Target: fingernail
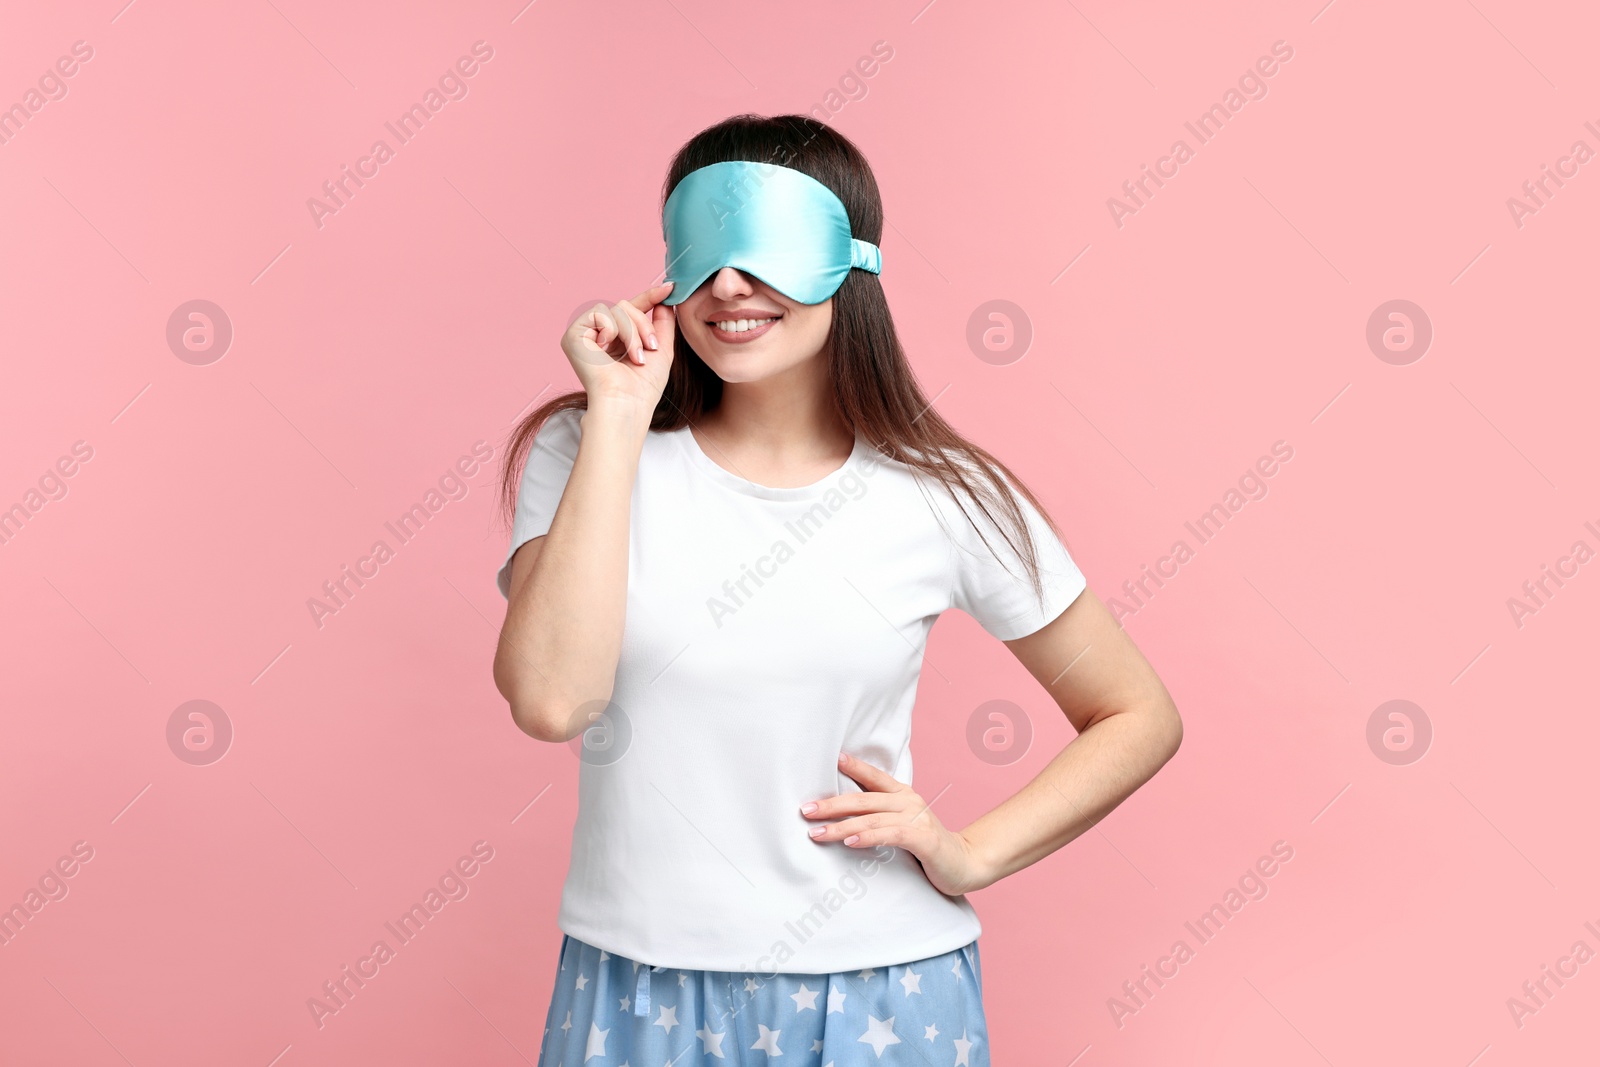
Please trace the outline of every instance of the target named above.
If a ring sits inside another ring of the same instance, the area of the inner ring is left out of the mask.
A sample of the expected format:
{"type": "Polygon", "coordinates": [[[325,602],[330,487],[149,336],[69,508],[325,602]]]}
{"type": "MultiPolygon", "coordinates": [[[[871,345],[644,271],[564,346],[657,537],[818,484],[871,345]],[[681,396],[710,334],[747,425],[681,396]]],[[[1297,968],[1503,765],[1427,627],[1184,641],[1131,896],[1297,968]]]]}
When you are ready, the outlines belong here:
{"type": "Polygon", "coordinates": [[[848,757],[846,753],[841,752],[839,756],[838,762],[842,764],[846,761],[848,757]]]}
{"type": "Polygon", "coordinates": [[[809,814],[817,810],[818,806],[817,802],[807,802],[801,806],[801,812],[805,814],[809,814]]]}
{"type": "Polygon", "coordinates": [[[820,836],[827,831],[827,826],[815,826],[808,833],[814,838],[820,836]]]}
{"type": "Polygon", "coordinates": [[[659,347],[655,336],[649,336],[646,342],[648,349],[655,350],[659,347]]]}
{"type": "Polygon", "coordinates": [[[859,840],[859,835],[852,835],[843,840],[844,845],[852,845],[859,840]]]}

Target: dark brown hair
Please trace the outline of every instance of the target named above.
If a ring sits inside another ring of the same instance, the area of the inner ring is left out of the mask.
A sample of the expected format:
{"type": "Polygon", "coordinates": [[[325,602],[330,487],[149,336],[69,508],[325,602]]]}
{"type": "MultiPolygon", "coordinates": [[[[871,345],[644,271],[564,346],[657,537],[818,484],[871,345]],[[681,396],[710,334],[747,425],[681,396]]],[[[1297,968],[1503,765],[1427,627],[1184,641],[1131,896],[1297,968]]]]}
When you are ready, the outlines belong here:
{"type": "MultiPolygon", "coordinates": [[[[1037,553],[1017,503],[1005,486],[1005,478],[1055,527],[1041,503],[1008,468],[988,452],[965,439],[934,410],[918,384],[899,339],[877,274],[852,269],[834,295],[832,323],[826,349],[831,355],[830,374],[841,419],[885,455],[937,480],[954,498],[986,546],[988,539],[961,501],[963,497],[994,523],[993,504],[1006,518],[995,527],[1023,560],[1035,595],[1043,596],[1037,553]]],[[[833,191],[845,206],[853,236],[880,245],[884,222],[880,193],[867,161],[855,145],[832,128],[808,116],[740,114],[706,128],[684,144],[671,162],[662,191],[662,205],[683,176],[712,163],[740,160],[778,164],[810,175],[833,191]]],[[[673,365],[650,424],[651,431],[677,431],[718,406],[723,383],[690,346],[679,327],[675,332],[673,365]]],[[[502,455],[501,501],[504,521],[511,523],[525,455],[539,427],[556,411],[587,406],[582,389],[553,397],[523,419],[510,433],[502,455]]]]}

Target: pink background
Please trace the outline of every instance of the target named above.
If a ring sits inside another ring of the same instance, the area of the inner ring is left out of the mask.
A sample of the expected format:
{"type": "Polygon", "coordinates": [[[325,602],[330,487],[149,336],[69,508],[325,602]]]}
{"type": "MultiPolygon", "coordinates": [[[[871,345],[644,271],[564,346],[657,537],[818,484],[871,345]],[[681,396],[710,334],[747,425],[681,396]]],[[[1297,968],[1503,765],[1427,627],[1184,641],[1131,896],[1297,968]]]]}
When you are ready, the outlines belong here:
{"type": "MultiPolygon", "coordinates": [[[[656,198],[671,151],[700,128],[737,111],[826,113],[871,159],[887,204],[883,282],[918,375],[944,416],[1013,465],[1051,507],[1096,592],[1108,601],[1166,550],[1278,440],[1294,457],[1125,624],[1169,686],[1186,720],[1183,750],[1146,788],[1062,852],[976,896],[996,1063],[1545,1064],[1592,1056],[1600,964],[1591,961],[1519,1027],[1506,1002],[1580,940],[1600,951],[1600,863],[1595,852],[1593,659],[1600,564],[1590,562],[1519,628],[1506,602],[1600,523],[1594,440],[1593,234],[1600,219],[1600,162],[1590,162],[1519,227],[1506,203],[1600,124],[1594,16],[1580,4],[1446,3],[1006,4],[471,3],[333,8],[297,0],[238,5],[116,1],[14,7],[0,36],[0,104],[19,100],[80,39],[94,54],[0,149],[0,304],[7,356],[0,405],[0,507],[21,503],[78,440],[93,454],[0,550],[5,715],[0,903],[19,901],[80,840],[94,855],[0,952],[1,1061],[70,1064],[507,1064],[536,1060],[553,973],[578,761],[515,730],[489,670],[504,603],[492,583],[507,543],[492,491],[505,432],[534,399],[573,384],[556,339],[579,304],[638,293],[662,267],[656,198]],[[457,900],[320,1029],[305,1004],[480,839],[495,851],[457,900]],[[306,205],[480,39],[494,50],[454,99],[319,229],[306,205]],[[308,603],[481,442],[496,455],[339,613],[315,625],[308,603]],[[201,767],[177,759],[165,732],[175,708],[197,698],[221,706],[235,732],[224,759],[201,767]],[[196,298],[220,305],[234,329],[230,349],[206,366],[179,360],[165,338],[173,310],[196,298]],[[1389,699],[1414,701],[1434,731],[1424,758],[1395,766],[1368,747],[1367,720],[1389,699]],[[1405,366],[1379,359],[1365,339],[1373,310],[1401,298],[1424,309],[1432,346],[1405,366]],[[1035,333],[1025,355],[987,363],[965,341],[970,316],[996,298],[1021,306],[1035,333]],[[1207,945],[1185,930],[1280,840],[1294,855],[1207,945]],[[1294,53],[1209,144],[1185,130],[1279,40],[1294,53]],[[1181,137],[1196,153],[1119,228],[1106,203],[1181,137]],[[1107,1002],[1182,937],[1196,954],[1120,1027],[1107,1002]],[[894,54],[848,95],[827,96],[879,40],[894,54]]],[[[966,616],[936,626],[920,697],[916,784],[958,828],[1017,789],[1074,735],[1042,690],[966,616]],[[1031,750],[1009,767],[980,762],[963,740],[972,710],[993,699],[1020,704],[1036,731],[1031,750]]]]}

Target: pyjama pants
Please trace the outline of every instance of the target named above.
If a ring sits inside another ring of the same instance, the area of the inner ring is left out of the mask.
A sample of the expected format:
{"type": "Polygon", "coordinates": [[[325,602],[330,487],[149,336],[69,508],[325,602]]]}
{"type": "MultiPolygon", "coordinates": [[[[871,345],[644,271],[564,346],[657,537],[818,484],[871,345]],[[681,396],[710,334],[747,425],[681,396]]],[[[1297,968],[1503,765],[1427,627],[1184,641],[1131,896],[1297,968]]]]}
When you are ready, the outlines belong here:
{"type": "Polygon", "coordinates": [[[977,941],[941,955],[906,963],[832,974],[754,973],[653,967],[611,954],[565,934],[537,1067],[742,1067],[756,1063],[766,1067],[990,1067],[977,941]]]}

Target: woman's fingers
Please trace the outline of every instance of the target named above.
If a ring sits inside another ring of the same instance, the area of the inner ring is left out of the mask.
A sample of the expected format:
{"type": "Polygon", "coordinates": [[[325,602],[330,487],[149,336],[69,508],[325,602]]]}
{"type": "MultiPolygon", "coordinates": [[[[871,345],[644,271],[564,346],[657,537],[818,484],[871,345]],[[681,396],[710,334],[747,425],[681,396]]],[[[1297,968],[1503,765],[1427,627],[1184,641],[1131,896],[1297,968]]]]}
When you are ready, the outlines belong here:
{"type": "Polygon", "coordinates": [[[801,805],[801,814],[809,820],[824,820],[884,811],[904,811],[910,806],[908,801],[912,794],[866,792],[842,794],[801,805]]]}
{"type": "Polygon", "coordinates": [[[640,312],[645,346],[654,351],[660,348],[659,336],[654,324],[653,310],[670,293],[674,283],[667,282],[652,287],[630,301],[631,306],[640,312]]]}
{"type": "Polygon", "coordinates": [[[674,341],[675,334],[676,312],[674,307],[657,303],[650,312],[653,335],[658,339],[658,344],[662,351],[670,355],[674,341]]]}
{"type": "Polygon", "coordinates": [[[649,318],[629,300],[616,305],[622,312],[629,326],[628,355],[638,364],[644,364],[643,348],[648,344],[653,350],[656,346],[653,342],[653,331],[649,318]]]}
{"type": "Polygon", "coordinates": [[[839,769],[869,791],[891,792],[906,788],[905,784],[870,763],[842,752],[839,759],[839,769]]]}
{"type": "Polygon", "coordinates": [[[657,304],[667,296],[673,287],[674,282],[665,282],[648,289],[631,300],[632,304],[641,311],[648,312],[652,306],[657,304]]]}
{"type": "Polygon", "coordinates": [[[905,820],[888,813],[872,813],[843,820],[835,824],[814,826],[809,832],[813,839],[821,841],[842,841],[869,831],[886,829],[892,827],[904,827],[907,832],[915,832],[920,829],[905,820]]]}
{"type": "Polygon", "coordinates": [[[840,794],[803,804],[800,811],[805,818],[823,823],[829,820],[843,820],[832,824],[820,824],[811,828],[810,835],[817,840],[837,840],[865,829],[905,823],[916,818],[927,807],[909,786],[873,765],[848,754],[840,754],[839,769],[863,786],[864,792],[840,794]]]}
{"type": "Polygon", "coordinates": [[[631,313],[635,311],[629,301],[625,300],[610,307],[610,313],[616,324],[616,344],[621,348],[617,355],[631,362],[639,363],[643,360],[636,357],[635,353],[640,343],[638,337],[637,322],[631,313]]]}
{"type": "Polygon", "coordinates": [[[591,324],[588,328],[593,329],[595,333],[594,342],[602,351],[608,348],[617,336],[617,329],[615,321],[609,309],[604,304],[598,303],[588,314],[591,324]]]}
{"type": "Polygon", "coordinates": [[[564,344],[571,347],[575,343],[596,348],[605,359],[626,361],[641,366],[645,363],[644,349],[655,351],[662,349],[661,333],[665,330],[669,347],[675,321],[674,310],[658,303],[670,293],[674,283],[668,282],[651,287],[635,297],[610,305],[599,303],[579,317],[564,344]]]}

